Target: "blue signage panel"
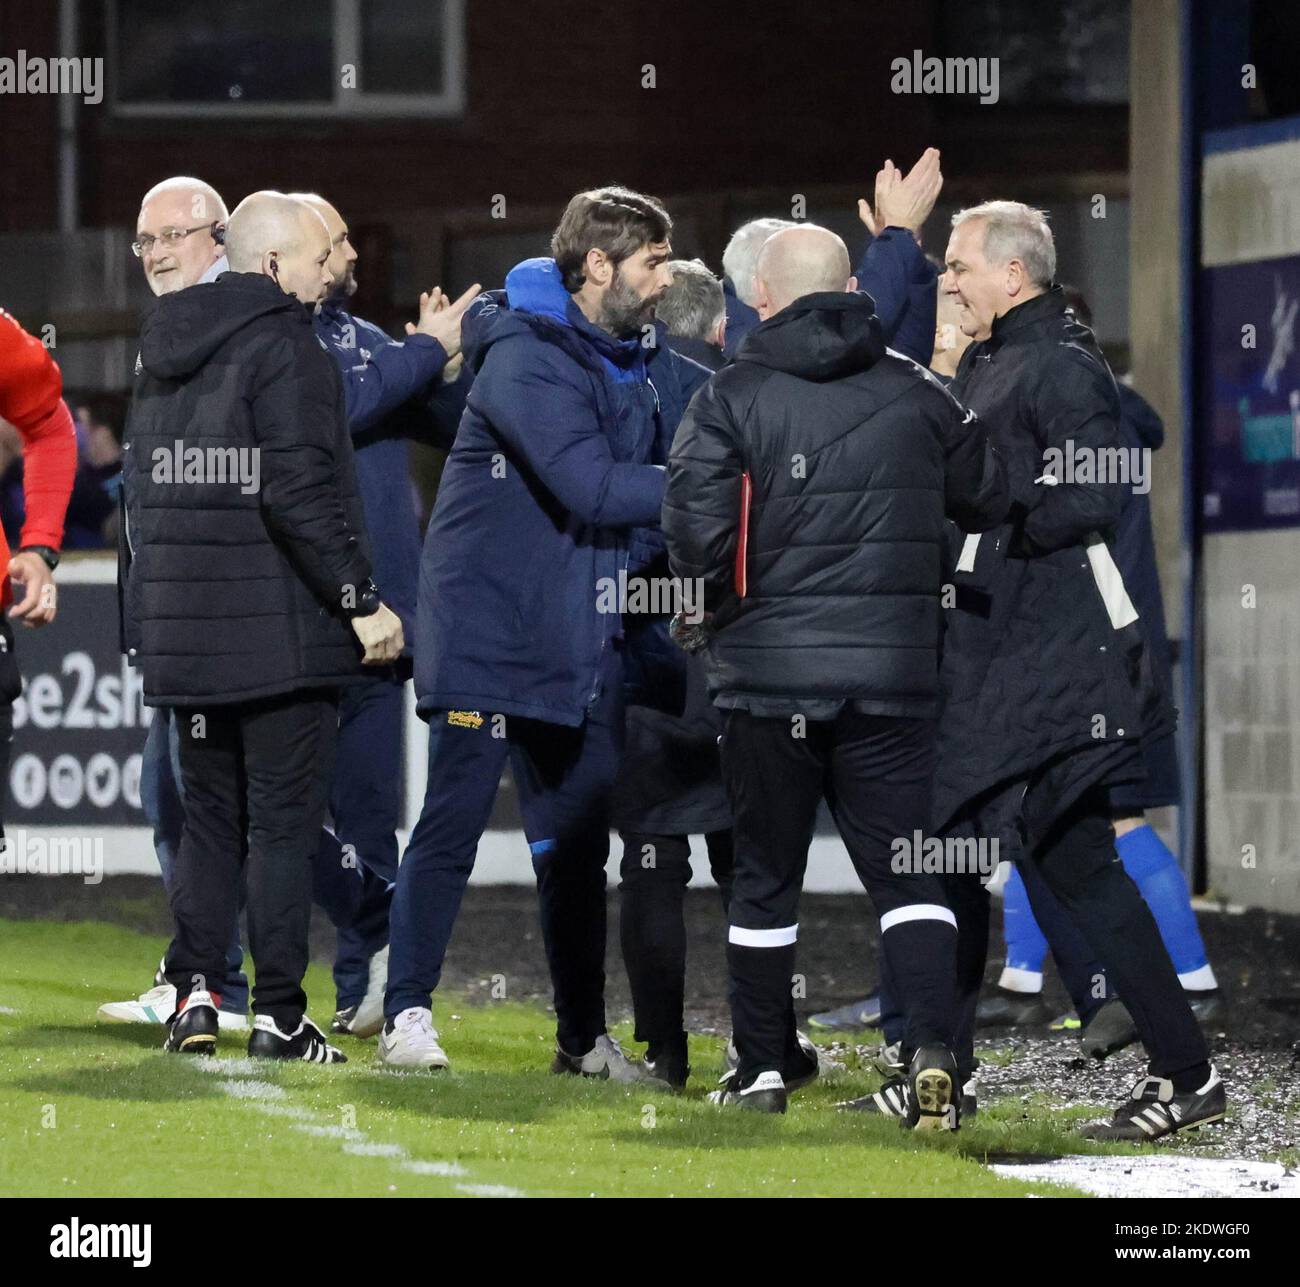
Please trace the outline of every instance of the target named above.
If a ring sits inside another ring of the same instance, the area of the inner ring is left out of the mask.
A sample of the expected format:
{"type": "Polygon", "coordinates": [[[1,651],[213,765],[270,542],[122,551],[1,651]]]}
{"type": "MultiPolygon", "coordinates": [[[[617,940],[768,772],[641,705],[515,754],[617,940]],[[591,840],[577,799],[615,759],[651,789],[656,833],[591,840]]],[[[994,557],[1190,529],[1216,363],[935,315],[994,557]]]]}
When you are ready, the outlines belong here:
{"type": "Polygon", "coordinates": [[[1198,428],[1202,524],[1206,532],[1252,530],[1300,525],[1300,356],[1296,345],[1297,315],[1300,310],[1300,256],[1205,269],[1205,358],[1203,365],[1205,418],[1198,428]]]}

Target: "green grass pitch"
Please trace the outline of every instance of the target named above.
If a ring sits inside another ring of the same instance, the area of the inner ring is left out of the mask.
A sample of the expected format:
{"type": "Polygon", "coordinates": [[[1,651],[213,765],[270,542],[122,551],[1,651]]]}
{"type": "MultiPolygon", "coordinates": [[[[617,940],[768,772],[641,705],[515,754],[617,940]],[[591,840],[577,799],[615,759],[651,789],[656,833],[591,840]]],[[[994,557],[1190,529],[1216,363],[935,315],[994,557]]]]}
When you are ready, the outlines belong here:
{"type": "MultiPolygon", "coordinates": [[[[1104,1150],[1079,1140],[1076,1122],[1086,1111],[994,1105],[955,1136],[913,1136],[892,1122],[836,1111],[835,1102],[874,1089],[880,1078],[864,1067],[794,1096],[788,1116],[775,1118],[719,1110],[703,1100],[721,1053],[717,1039],[692,1039],[693,1089],[679,1096],[549,1075],[553,1020],[537,1008],[508,1003],[468,1006],[438,998],[434,1015],[454,1068],[439,1074],[385,1071],[375,1061],[374,1043],[341,1038],[349,1064],[321,1067],[248,1061],[240,1034],[224,1034],[216,1061],[164,1055],[159,1027],[96,1024],[98,1003],[136,995],[165,943],[102,923],[5,922],[0,929],[0,1195],[309,1196],[791,1196],[844,1195],[1051,1196],[1071,1191],[1001,1178],[983,1167],[988,1155],[1054,1155],[1104,1150]]],[[[327,970],[313,965],[306,982],[315,1017],[324,1028],[332,992],[327,970]]]]}

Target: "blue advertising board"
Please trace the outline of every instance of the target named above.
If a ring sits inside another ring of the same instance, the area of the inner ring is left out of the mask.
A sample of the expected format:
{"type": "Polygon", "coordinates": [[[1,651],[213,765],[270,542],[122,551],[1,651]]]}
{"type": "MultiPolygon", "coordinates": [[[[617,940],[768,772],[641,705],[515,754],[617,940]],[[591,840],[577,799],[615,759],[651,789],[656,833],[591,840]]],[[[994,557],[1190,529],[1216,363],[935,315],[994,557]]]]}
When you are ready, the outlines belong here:
{"type": "Polygon", "coordinates": [[[1300,310],[1300,255],[1204,269],[1205,333],[1204,403],[1205,415],[1198,434],[1202,526],[1205,532],[1256,530],[1300,525],[1300,356],[1296,343],[1297,314],[1300,310]]]}

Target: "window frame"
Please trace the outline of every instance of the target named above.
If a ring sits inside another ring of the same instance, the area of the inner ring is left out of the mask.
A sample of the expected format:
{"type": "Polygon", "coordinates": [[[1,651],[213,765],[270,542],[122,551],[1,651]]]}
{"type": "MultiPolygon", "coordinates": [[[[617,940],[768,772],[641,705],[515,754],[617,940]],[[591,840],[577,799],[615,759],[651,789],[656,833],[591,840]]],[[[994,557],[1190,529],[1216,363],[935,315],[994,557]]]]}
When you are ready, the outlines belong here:
{"type": "MultiPolygon", "coordinates": [[[[106,29],[111,111],[116,117],[140,119],[158,118],[270,120],[376,118],[450,118],[462,115],[465,107],[465,0],[443,0],[443,92],[439,94],[399,94],[343,88],[339,74],[334,77],[333,98],[330,102],[226,103],[195,101],[174,101],[159,103],[123,102],[118,98],[119,0],[109,0],[106,29]]],[[[362,36],[360,0],[332,0],[331,29],[338,67],[348,64],[359,66],[362,36]]]]}

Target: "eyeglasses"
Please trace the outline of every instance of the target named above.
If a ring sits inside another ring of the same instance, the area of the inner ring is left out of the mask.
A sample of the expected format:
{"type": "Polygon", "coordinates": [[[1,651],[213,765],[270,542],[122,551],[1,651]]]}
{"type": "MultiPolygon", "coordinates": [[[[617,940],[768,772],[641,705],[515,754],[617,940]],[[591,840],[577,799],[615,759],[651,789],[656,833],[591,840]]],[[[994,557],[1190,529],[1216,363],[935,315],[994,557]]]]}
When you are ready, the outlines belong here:
{"type": "Polygon", "coordinates": [[[206,230],[214,234],[219,225],[219,220],[187,229],[170,227],[164,228],[159,236],[145,233],[140,235],[130,246],[136,258],[141,258],[152,250],[159,239],[168,247],[174,246],[195,232],[206,230]]]}

